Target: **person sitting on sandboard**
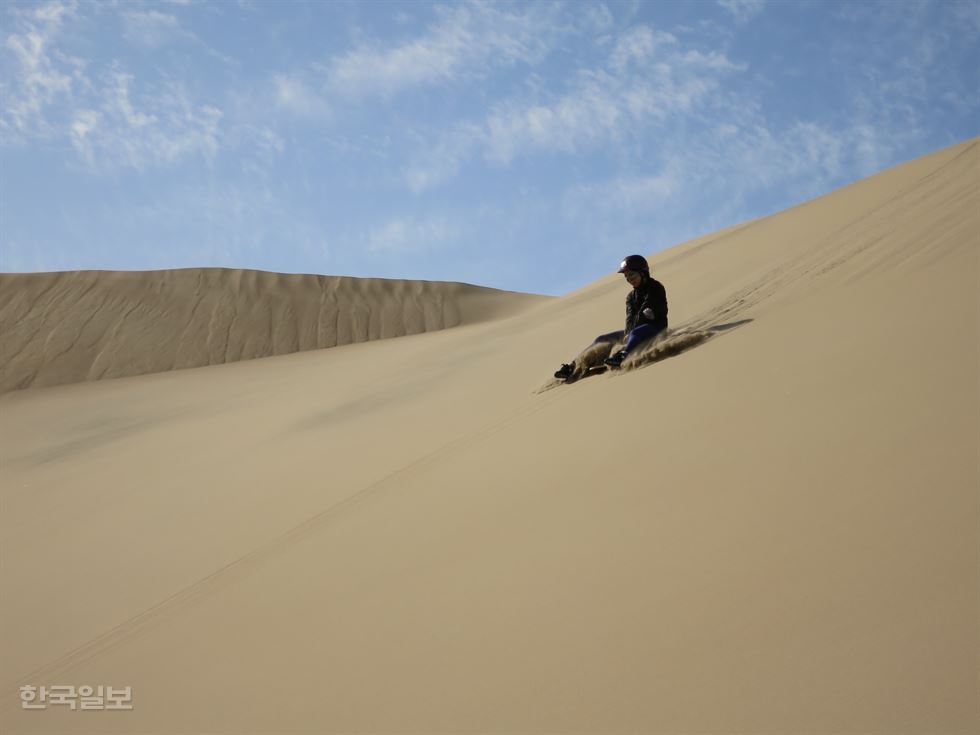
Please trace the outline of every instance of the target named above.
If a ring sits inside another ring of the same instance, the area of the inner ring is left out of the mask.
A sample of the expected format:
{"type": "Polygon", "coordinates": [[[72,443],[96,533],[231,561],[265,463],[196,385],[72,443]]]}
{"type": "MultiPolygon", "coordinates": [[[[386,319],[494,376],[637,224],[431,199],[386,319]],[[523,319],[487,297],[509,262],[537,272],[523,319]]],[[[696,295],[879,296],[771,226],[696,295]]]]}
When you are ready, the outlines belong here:
{"type": "MultiPolygon", "coordinates": [[[[632,288],[626,298],[626,316],[625,329],[598,336],[589,347],[604,343],[615,344],[625,341],[624,347],[603,360],[605,366],[617,368],[637,346],[654,338],[668,327],[668,307],[665,286],[650,275],[648,263],[642,255],[629,255],[621,262],[618,272],[622,273],[632,288]]],[[[571,378],[575,370],[575,361],[563,364],[554,377],[564,381],[571,378]]]]}

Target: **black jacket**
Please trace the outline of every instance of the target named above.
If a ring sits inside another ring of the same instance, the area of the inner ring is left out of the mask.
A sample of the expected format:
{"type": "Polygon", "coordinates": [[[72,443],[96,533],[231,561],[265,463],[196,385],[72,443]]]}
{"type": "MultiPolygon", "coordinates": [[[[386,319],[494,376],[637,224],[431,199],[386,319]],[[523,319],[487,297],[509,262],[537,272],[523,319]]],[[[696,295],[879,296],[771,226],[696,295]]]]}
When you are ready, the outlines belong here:
{"type": "Polygon", "coordinates": [[[626,317],[625,330],[627,334],[636,327],[643,324],[651,324],[661,329],[667,328],[668,305],[665,288],[660,282],[651,277],[647,277],[639,287],[631,290],[626,298],[626,317]],[[642,312],[647,308],[653,309],[654,319],[647,318],[642,312]]]}

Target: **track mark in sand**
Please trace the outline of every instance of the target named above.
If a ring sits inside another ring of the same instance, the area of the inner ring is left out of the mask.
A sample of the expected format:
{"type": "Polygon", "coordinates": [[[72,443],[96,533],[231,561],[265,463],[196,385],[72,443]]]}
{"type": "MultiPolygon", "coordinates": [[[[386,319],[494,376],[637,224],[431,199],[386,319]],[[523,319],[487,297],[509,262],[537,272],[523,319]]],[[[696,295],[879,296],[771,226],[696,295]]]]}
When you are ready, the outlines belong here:
{"type": "Polygon", "coordinates": [[[280,554],[328,524],[341,513],[355,507],[389,488],[395,481],[423,470],[449,454],[482,441],[502,431],[515,422],[547,408],[552,403],[569,395],[558,391],[549,397],[536,399],[512,412],[442,446],[377,480],[195,582],[51,662],[5,684],[0,692],[0,711],[8,709],[20,700],[12,695],[22,683],[65,679],[70,670],[100,656],[128,640],[139,637],[189,606],[200,602],[219,590],[244,578],[255,568],[280,554]]]}

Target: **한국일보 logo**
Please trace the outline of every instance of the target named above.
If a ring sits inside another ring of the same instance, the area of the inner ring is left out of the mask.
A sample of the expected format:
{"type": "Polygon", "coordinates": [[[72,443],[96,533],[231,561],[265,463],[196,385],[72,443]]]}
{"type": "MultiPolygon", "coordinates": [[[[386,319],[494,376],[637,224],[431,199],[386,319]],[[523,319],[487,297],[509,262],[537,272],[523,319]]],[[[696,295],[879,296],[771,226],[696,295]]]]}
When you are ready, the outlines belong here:
{"type": "Polygon", "coordinates": [[[20,695],[22,710],[42,710],[50,707],[65,707],[71,710],[88,711],[107,711],[132,710],[132,688],[128,686],[118,688],[106,685],[89,686],[59,685],[41,686],[25,685],[20,687],[20,695]]]}

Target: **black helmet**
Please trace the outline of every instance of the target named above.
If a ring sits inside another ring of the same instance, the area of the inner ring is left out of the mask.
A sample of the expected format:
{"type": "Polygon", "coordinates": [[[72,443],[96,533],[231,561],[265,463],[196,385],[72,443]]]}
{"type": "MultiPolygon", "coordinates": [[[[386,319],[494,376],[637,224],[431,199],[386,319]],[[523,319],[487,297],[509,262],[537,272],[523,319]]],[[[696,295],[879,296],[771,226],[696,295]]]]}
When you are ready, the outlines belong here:
{"type": "Polygon", "coordinates": [[[628,255],[621,263],[618,272],[622,273],[626,271],[637,271],[649,274],[649,267],[645,258],[640,255],[628,255]]]}

